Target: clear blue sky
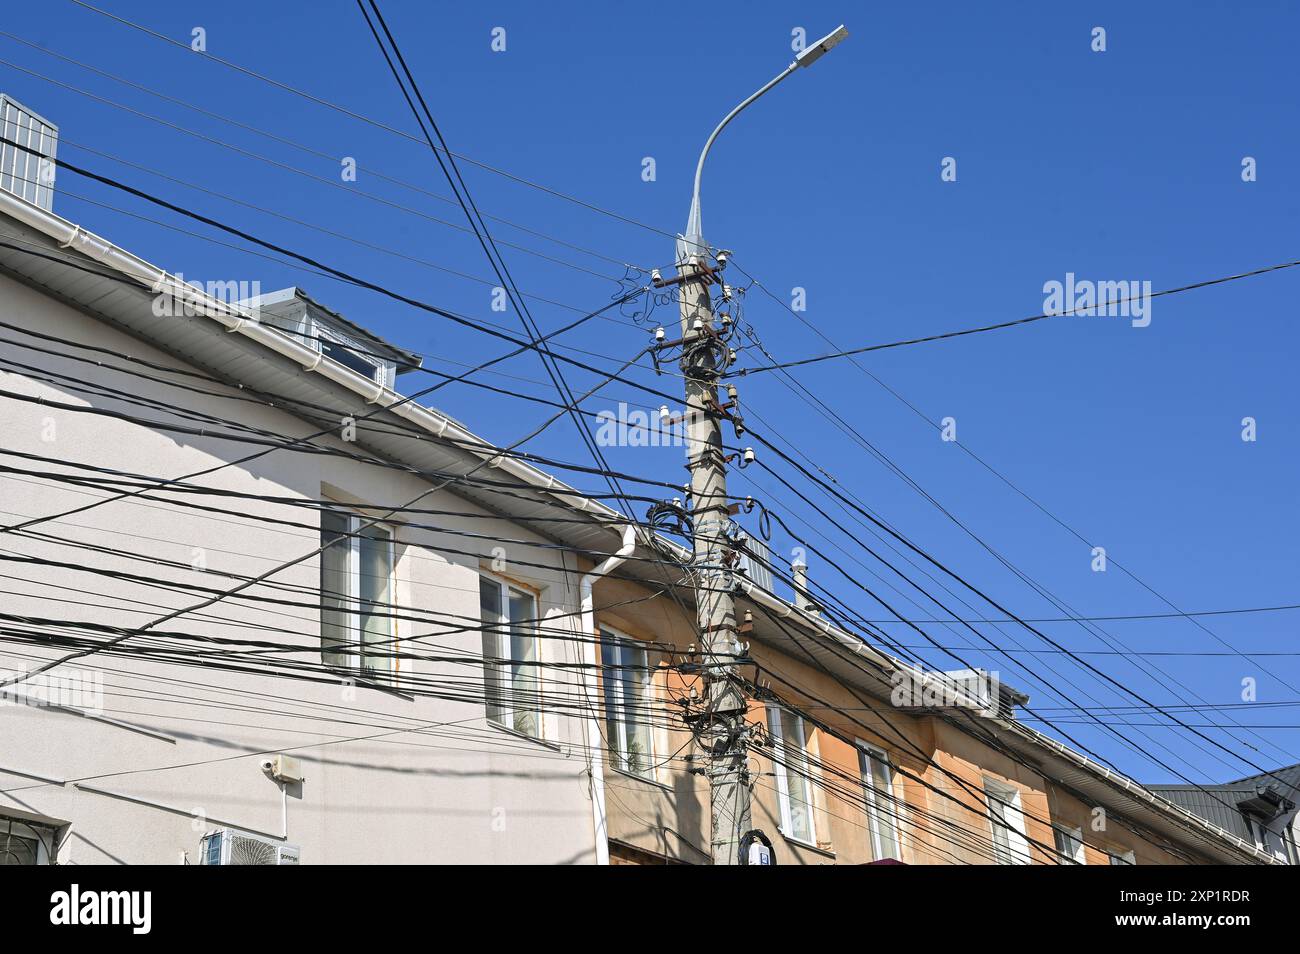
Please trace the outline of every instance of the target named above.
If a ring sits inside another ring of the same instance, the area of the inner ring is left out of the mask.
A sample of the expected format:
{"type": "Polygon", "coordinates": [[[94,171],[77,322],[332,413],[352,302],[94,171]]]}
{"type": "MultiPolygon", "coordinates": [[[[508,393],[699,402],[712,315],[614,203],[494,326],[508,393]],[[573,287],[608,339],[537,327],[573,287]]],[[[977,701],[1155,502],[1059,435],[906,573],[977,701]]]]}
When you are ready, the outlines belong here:
{"type": "MultiPolygon", "coordinates": [[[[789,61],[792,28],[816,37],[845,21],[853,36],[830,56],[775,90],[720,138],[705,177],[704,232],[782,299],[805,287],[808,320],[844,348],[970,327],[1039,313],[1049,279],[1148,280],[1156,290],[1298,258],[1294,46],[1300,15],[1286,3],[1004,4],[757,3],[692,6],[683,30],[670,9],[638,4],[420,4],[387,0],[384,9],[453,150],[669,232],[683,227],[696,153],[717,119],[789,61]],[[1107,29],[1107,52],[1090,50],[1092,27],[1107,29]],[[941,182],[940,162],[957,159],[957,182],[941,182]],[[1244,156],[1257,159],[1258,181],[1241,181],[1244,156]],[[492,28],[506,29],[506,52],[490,50],[492,28]],[[642,181],[643,158],[656,160],[656,182],[642,181]]],[[[1170,612],[1115,562],[1186,611],[1297,603],[1296,273],[1285,272],[1154,301],[1151,326],[1137,330],[1121,319],[1072,318],[865,356],[859,363],[932,420],[955,417],[960,441],[1111,558],[1107,573],[1092,572],[1091,551],[847,360],[825,363],[795,375],[993,548],[1083,616],[1170,612]],[[1258,441],[1240,440],[1244,416],[1258,420],[1258,441]]],[[[357,184],[336,188],[234,153],[0,64],[0,87],[61,126],[63,156],[404,292],[517,330],[514,315],[490,312],[490,287],[322,234],[87,153],[85,146],[339,232],[480,277],[490,276],[481,252],[465,233],[348,193],[362,189],[460,225],[459,208],[376,179],[373,170],[446,196],[447,188],[426,148],[301,100],[63,1],[10,9],[2,29],[150,88],[363,166],[357,184]]],[[[109,3],[116,12],[184,42],[202,26],[208,50],[403,130],[417,130],[353,3],[233,3],[109,3]]],[[[367,292],[90,204],[72,193],[198,232],[204,228],[63,173],[55,210],[186,278],[260,280],[265,290],[292,284],[449,371],[501,352],[503,344],[367,292]]],[[[767,374],[737,382],[757,429],[782,435],[920,545],[1023,617],[1062,615],[899,478],[767,374]]],[[[1120,655],[1085,658],[1154,703],[1240,703],[1243,677],[1257,678],[1260,704],[1300,701],[1297,657],[1153,656],[1142,672],[1120,655]]],[[[464,171],[481,209],[623,262],[668,268],[671,241],[466,164],[464,171]]],[[[338,183],[339,165],[207,118],[0,37],[3,60],[338,183]]],[[[1184,619],[1101,623],[1113,644],[1145,652],[1220,652],[1297,652],[1295,612],[1205,617],[1211,635],[1184,619]]],[[[1145,782],[1179,781],[1135,750],[1151,752],[1197,782],[1252,774],[1252,767],[1179,729],[1144,727],[1129,747],[1094,726],[1063,725],[1077,741],[1145,782]]],[[[618,266],[495,222],[494,235],[599,273],[600,277],[509,248],[506,259],[523,290],[588,311],[610,299],[618,266]]],[[[961,652],[1031,695],[1036,706],[1135,702],[1057,653],[1023,656],[1027,669],[983,648],[961,652]]],[[[790,521],[823,525],[809,539],[914,618],[933,615],[868,574],[883,569],[762,473],[733,473],[733,489],[764,498],[790,521]]],[[[1254,730],[1202,731],[1264,768],[1300,760],[1300,711],[1260,705],[1227,710],[1254,730]]],[[[517,439],[550,413],[538,406],[460,386],[439,392],[436,403],[501,445],[517,439]]],[[[784,360],[827,351],[826,344],[755,288],[744,313],[773,354],[784,360]]],[[[564,342],[624,361],[647,343],[644,329],[594,321],[564,342]]],[[[685,479],[678,449],[613,449],[616,468],[670,480],[685,479]]],[[[501,368],[518,379],[485,378],[517,391],[553,396],[537,357],[526,354],[501,368]]],[[[865,618],[886,613],[814,556],[811,571],[865,618]]],[[[540,453],[587,462],[567,420],[529,446],[540,453]]],[[[1113,649],[1079,624],[1051,622],[1040,628],[1076,652],[1113,649]]],[[[981,627],[1000,647],[1050,648],[1018,626],[981,627]]],[[[593,410],[653,398],[616,384],[586,405],[593,410]]],[[[533,302],[535,318],[547,330],[573,319],[573,311],[533,302]]],[[[969,631],[926,627],[943,645],[970,646],[969,631]]],[[[636,378],[674,392],[679,381],[638,371],[636,378]]],[[[972,611],[908,568],[914,577],[968,616],[972,611]]],[[[854,537],[879,547],[826,499],[854,537]]],[[[1214,711],[1184,717],[1197,725],[1225,721],[1214,711]]],[[[891,636],[913,646],[921,637],[892,625],[891,636]]],[[[932,650],[917,650],[939,666],[956,665],[932,650]]],[[[1000,614],[965,593],[979,616],[1000,614]]]]}

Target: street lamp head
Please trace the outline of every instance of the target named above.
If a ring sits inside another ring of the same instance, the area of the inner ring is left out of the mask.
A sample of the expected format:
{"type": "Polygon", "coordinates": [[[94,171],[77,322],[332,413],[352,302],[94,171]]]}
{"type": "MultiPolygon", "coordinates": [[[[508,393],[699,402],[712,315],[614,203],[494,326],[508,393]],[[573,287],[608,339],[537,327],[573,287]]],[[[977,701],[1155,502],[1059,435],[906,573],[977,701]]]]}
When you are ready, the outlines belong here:
{"type": "Polygon", "coordinates": [[[801,67],[808,67],[841,42],[849,35],[845,26],[841,24],[836,29],[813,45],[807,47],[796,56],[796,64],[801,67]]]}

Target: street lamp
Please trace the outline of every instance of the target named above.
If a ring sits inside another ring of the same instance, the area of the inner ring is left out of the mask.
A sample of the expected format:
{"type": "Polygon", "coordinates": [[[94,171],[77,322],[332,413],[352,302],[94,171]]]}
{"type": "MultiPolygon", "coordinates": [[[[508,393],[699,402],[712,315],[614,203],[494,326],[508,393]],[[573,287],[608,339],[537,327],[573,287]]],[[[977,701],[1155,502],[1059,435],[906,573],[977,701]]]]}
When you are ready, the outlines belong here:
{"type": "Polygon", "coordinates": [[[686,262],[694,255],[703,255],[707,250],[703,240],[701,217],[701,180],[704,163],[710,149],[719,134],[739,113],[798,69],[810,66],[846,38],[849,33],[844,25],[839,25],[835,30],[812,45],[799,52],[793,62],[779,74],[729,112],[713,131],[707,140],[699,157],[695,174],[693,196],[684,237],[679,244],[679,262],[686,262]]]}
{"type": "MultiPolygon", "coordinates": [[[[785,70],[737,106],[715,128],[702,149],[696,169],[692,202],[685,234],[677,237],[679,302],[681,325],[681,365],[685,386],[690,505],[692,566],[696,589],[697,626],[702,640],[703,675],[707,702],[700,720],[690,724],[706,751],[710,796],[710,857],[715,865],[740,864],[743,837],[752,830],[745,696],[735,675],[734,661],[741,653],[733,588],[739,585],[733,571],[737,549],[730,532],[732,512],[727,490],[726,467],[728,460],[721,436],[721,420],[730,418],[739,435],[742,431],[734,388],[726,405],[719,402],[718,381],[731,355],[724,336],[714,330],[710,290],[714,273],[708,264],[692,261],[708,255],[702,234],[700,189],[703,165],[714,140],[736,115],[800,67],[811,65],[848,35],[843,26],[801,52],[785,70]]],[[[753,461],[752,450],[746,449],[740,467],[753,461]]],[[[730,296],[724,283],[723,301],[730,296]]]]}

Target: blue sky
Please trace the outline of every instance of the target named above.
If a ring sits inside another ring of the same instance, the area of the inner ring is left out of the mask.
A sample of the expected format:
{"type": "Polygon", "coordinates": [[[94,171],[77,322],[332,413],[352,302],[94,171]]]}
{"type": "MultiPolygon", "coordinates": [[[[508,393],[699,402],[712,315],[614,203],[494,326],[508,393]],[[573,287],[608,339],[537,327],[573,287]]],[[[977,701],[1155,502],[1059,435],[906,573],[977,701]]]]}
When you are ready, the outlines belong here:
{"type": "MultiPolygon", "coordinates": [[[[792,29],[817,37],[844,21],[852,37],[811,70],[799,72],[726,130],[704,176],[704,233],[782,300],[806,288],[808,321],[845,348],[1017,319],[1041,311],[1047,280],[1148,280],[1158,290],[1298,258],[1293,43],[1300,16],[1285,3],[1157,3],[876,5],[820,3],[694,6],[683,30],[668,10],[632,4],[419,4],[388,1],[383,8],[454,151],[670,233],[683,227],[697,152],[718,118],[789,62],[792,29]],[[943,157],[957,159],[957,181],[940,181],[943,157]],[[1106,52],[1090,50],[1093,27],[1106,28],[1106,52]],[[1257,182],[1241,181],[1245,156],[1257,160],[1257,182]],[[493,28],[506,29],[505,52],[490,49],[493,28]],[[644,158],[655,159],[656,181],[642,181],[644,158]]],[[[794,375],[1008,561],[1086,617],[1170,612],[1115,562],[1186,612],[1297,603],[1297,427],[1294,409],[1295,274],[1288,271],[1156,300],[1146,329],[1120,319],[1074,318],[867,355],[858,362],[934,422],[953,416],[959,441],[1110,557],[1107,573],[1092,572],[1090,550],[848,360],[819,364],[794,375]],[[1257,419],[1258,440],[1240,439],[1245,416],[1257,419]]],[[[354,193],[362,190],[460,225],[457,207],[377,178],[378,172],[444,196],[449,190],[426,149],[64,2],[15,6],[2,29],[79,61],[362,167],[356,184],[341,183],[338,164],[192,112],[0,36],[0,59],[74,87],[69,90],[0,63],[0,88],[61,126],[61,156],[424,300],[518,330],[514,316],[490,311],[490,286],[346,242],[120,164],[85,147],[392,250],[486,279],[491,274],[472,236],[354,193]],[[80,89],[336,183],[329,186],[88,98],[80,89]]],[[[111,10],[185,43],[202,26],[209,51],[404,131],[417,130],[353,3],[115,3],[111,10]]],[[[451,372],[502,352],[502,343],[350,286],[89,203],[89,199],[197,232],[203,227],[63,173],[55,210],[187,278],[260,280],[265,290],[292,284],[451,372]]],[[[756,430],[781,435],[912,540],[1022,617],[1062,615],[909,486],[768,374],[737,381],[756,430]]],[[[1062,723],[1077,741],[1145,782],[1181,780],[1139,754],[1147,750],[1195,781],[1225,779],[1300,760],[1294,707],[1240,704],[1227,712],[1251,730],[1200,730],[1251,761],[1236,759],[1180,728],[1122,729],[1131,746],[1096,727],[1062,723]]],[[[1148,656],[1144,673],[1120,655],[1089,655],[1088,661],[1155,704],[1240,703],[1243,678],[1256,678],[1259,704],[1300,701],[1297,657],[1148,656]]],[[[480,209],[621,262],[668,269],[671,240],[467,164],[463,169],[480,209]]],[[[1100,623],[1111,644],[1073,622],[1039,627],[1076,653],[1120,648],[1161,653],[1296,651],[1294,611],[1203,618],[1210,635],[1184,618],[1100,623]]],[[[608,302],[621,270],[611,262],[495,222],[493,235],[579,267],[505,248],[507,262],[523,290],[585,312],[608,302]]],[[[789,521],[818,524],[809,540],[913,617],[932,616],[869,575],[880,571],[854,540],[877,545],[820,494],[809,495],[846,524],[846,538],[761,472],[733,472],[732,490],[761,497],[789,521]]],[[[985,649],[961,651],[1029,694],[1047,714],[1065,702],[1131,706],[1135,701],[1058,654],[1021,655],[1023,667],[985,649]]],[[[461,386],[440,391],[435,403],[501,445],[516,440],[550,414],[536,405],[461,386]]],[[[811,330],[754,288],[743,315],[782,361],[829,350],[811,330]]],[[[623,322],[591,322],[563,341],[621,363],[647,344],[648,330],[623,322]]],[[[680,449],[611,448],[615,468],[668,480],[684,479],[680,449]]],[[[486,381],[536,395],[553,396],[538,358],[525,354],[486,381]]],[[[813,556],[811,573],[867,619],[885,619],[884,611],[813,556]]],[[[567,420],[527,447],[566,460],[590,462],[567,420]]],[[[1050,649],[1023,628],[981,626],[1002,648],[1050,649]]],[[[586,405],[593,410],[657,399],[614,384],[586,405]]],[[[537,301],[530,307],[544,330],[571,321],[576,312],[537,301]]],[[[970,632],[926,627],[942,645],[969,646],[970,632]]],[[[673,392],[681,382],[639,370],[634,378],[673,392]]],[[[1213,710],[1184,716],[1197,725],[1225,721],[1213,710]]],[[[921,637],[892,625],[892,637],[915,646],[921,637]]],[[[1000,615],[965,593],[977,616],[1000,615]]],[[[579,393],[589,379],[566,370],[579,393]]]]}

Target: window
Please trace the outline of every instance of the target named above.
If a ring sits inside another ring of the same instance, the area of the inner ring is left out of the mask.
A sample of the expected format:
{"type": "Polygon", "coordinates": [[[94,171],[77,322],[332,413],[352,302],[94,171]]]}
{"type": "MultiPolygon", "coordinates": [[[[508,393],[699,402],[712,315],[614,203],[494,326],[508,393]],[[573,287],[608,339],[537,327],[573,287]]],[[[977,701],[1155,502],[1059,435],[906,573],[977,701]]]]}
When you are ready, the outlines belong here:
{"type": "Polygon", "coordinates": [[[1111,865],[1125,866],[1126,865],[1131,866],[1136,864],[1134,852],[1131,850],[1119,853],[1111,853],[1109,856],[1109,861],[1111,865]]]}
{"type": "Polygon", "coordinates": [[[1081,828],[1077,827],[1072,828],[1054,825],[1055,846],[1057,853],[1057,863],[1064,865],[1074,864],[1079,865],[1086,864],[1081,828]]]}
{"type": "Polygon", "coordinates": [[[536,630],[537,600],[532,594],[491,577],[480,576],[480,607],[483,624],[483,647],[487,718],[493,722],[532,737],[541,737],[540,703],[541,699],[538,645],[536,630]]]}
{"type": "Polygon", "coordinates": [[[322,354],[372,381],[383,384],[387,377],[383,364],[366,354],[364,349],[331,330],[326,329],[316,321],[316,338],[322,354]]]}
{"type": "Polygon", "coordinates": [[[336,510],[322,510],[321,518],[320,582],[322,658],[326,665],[378,674],[391,672],[395,644],[395,620],[393,616],[393,540],[390,530],[356,515],[336,510]]]}
{"type": "Polygon", "coordinates": [[[1006,865],[1029,864],[1029,858],[1020,793],[1015,787],[987,778],[985,778],[985,791],[990,817],[994,860],[996,864],[1006,865]]]}
{"type": "Polygon", "coordinates": [[[868,828],[875,860],[888,859],[901,859],[899,848],[898,825],[902,804],[893,794],[892,769],[884,752],[859,742],[860,771],[863,784],[868,828]]]}
{"type": "Polygon", "coordinates": [[[646,650],[634,641],[602,628],[601,637],[602,679],[607,730],[607,741],[617,767],[633,774],[648,776],[652,774],[651,732],[648,717],[650,703],[651,674],[646,650]]]}
{"type": "Polygon", "coordinates": [[[802,718],[777,705],[768,708],[769,728],[776,744],[773,759],[781,818],[781,830],[787,836],[810,845],[816,845],[813,806],[812,770],[809,757],[807,727],[802,718]]]}
{"type": "Polygon", "coordinates": [[[0,866],[26,866],[51,864],[51,852],[56,842],[55,830],[41,826],[28,824],[10,817],[0,816],[0,866]]]}

